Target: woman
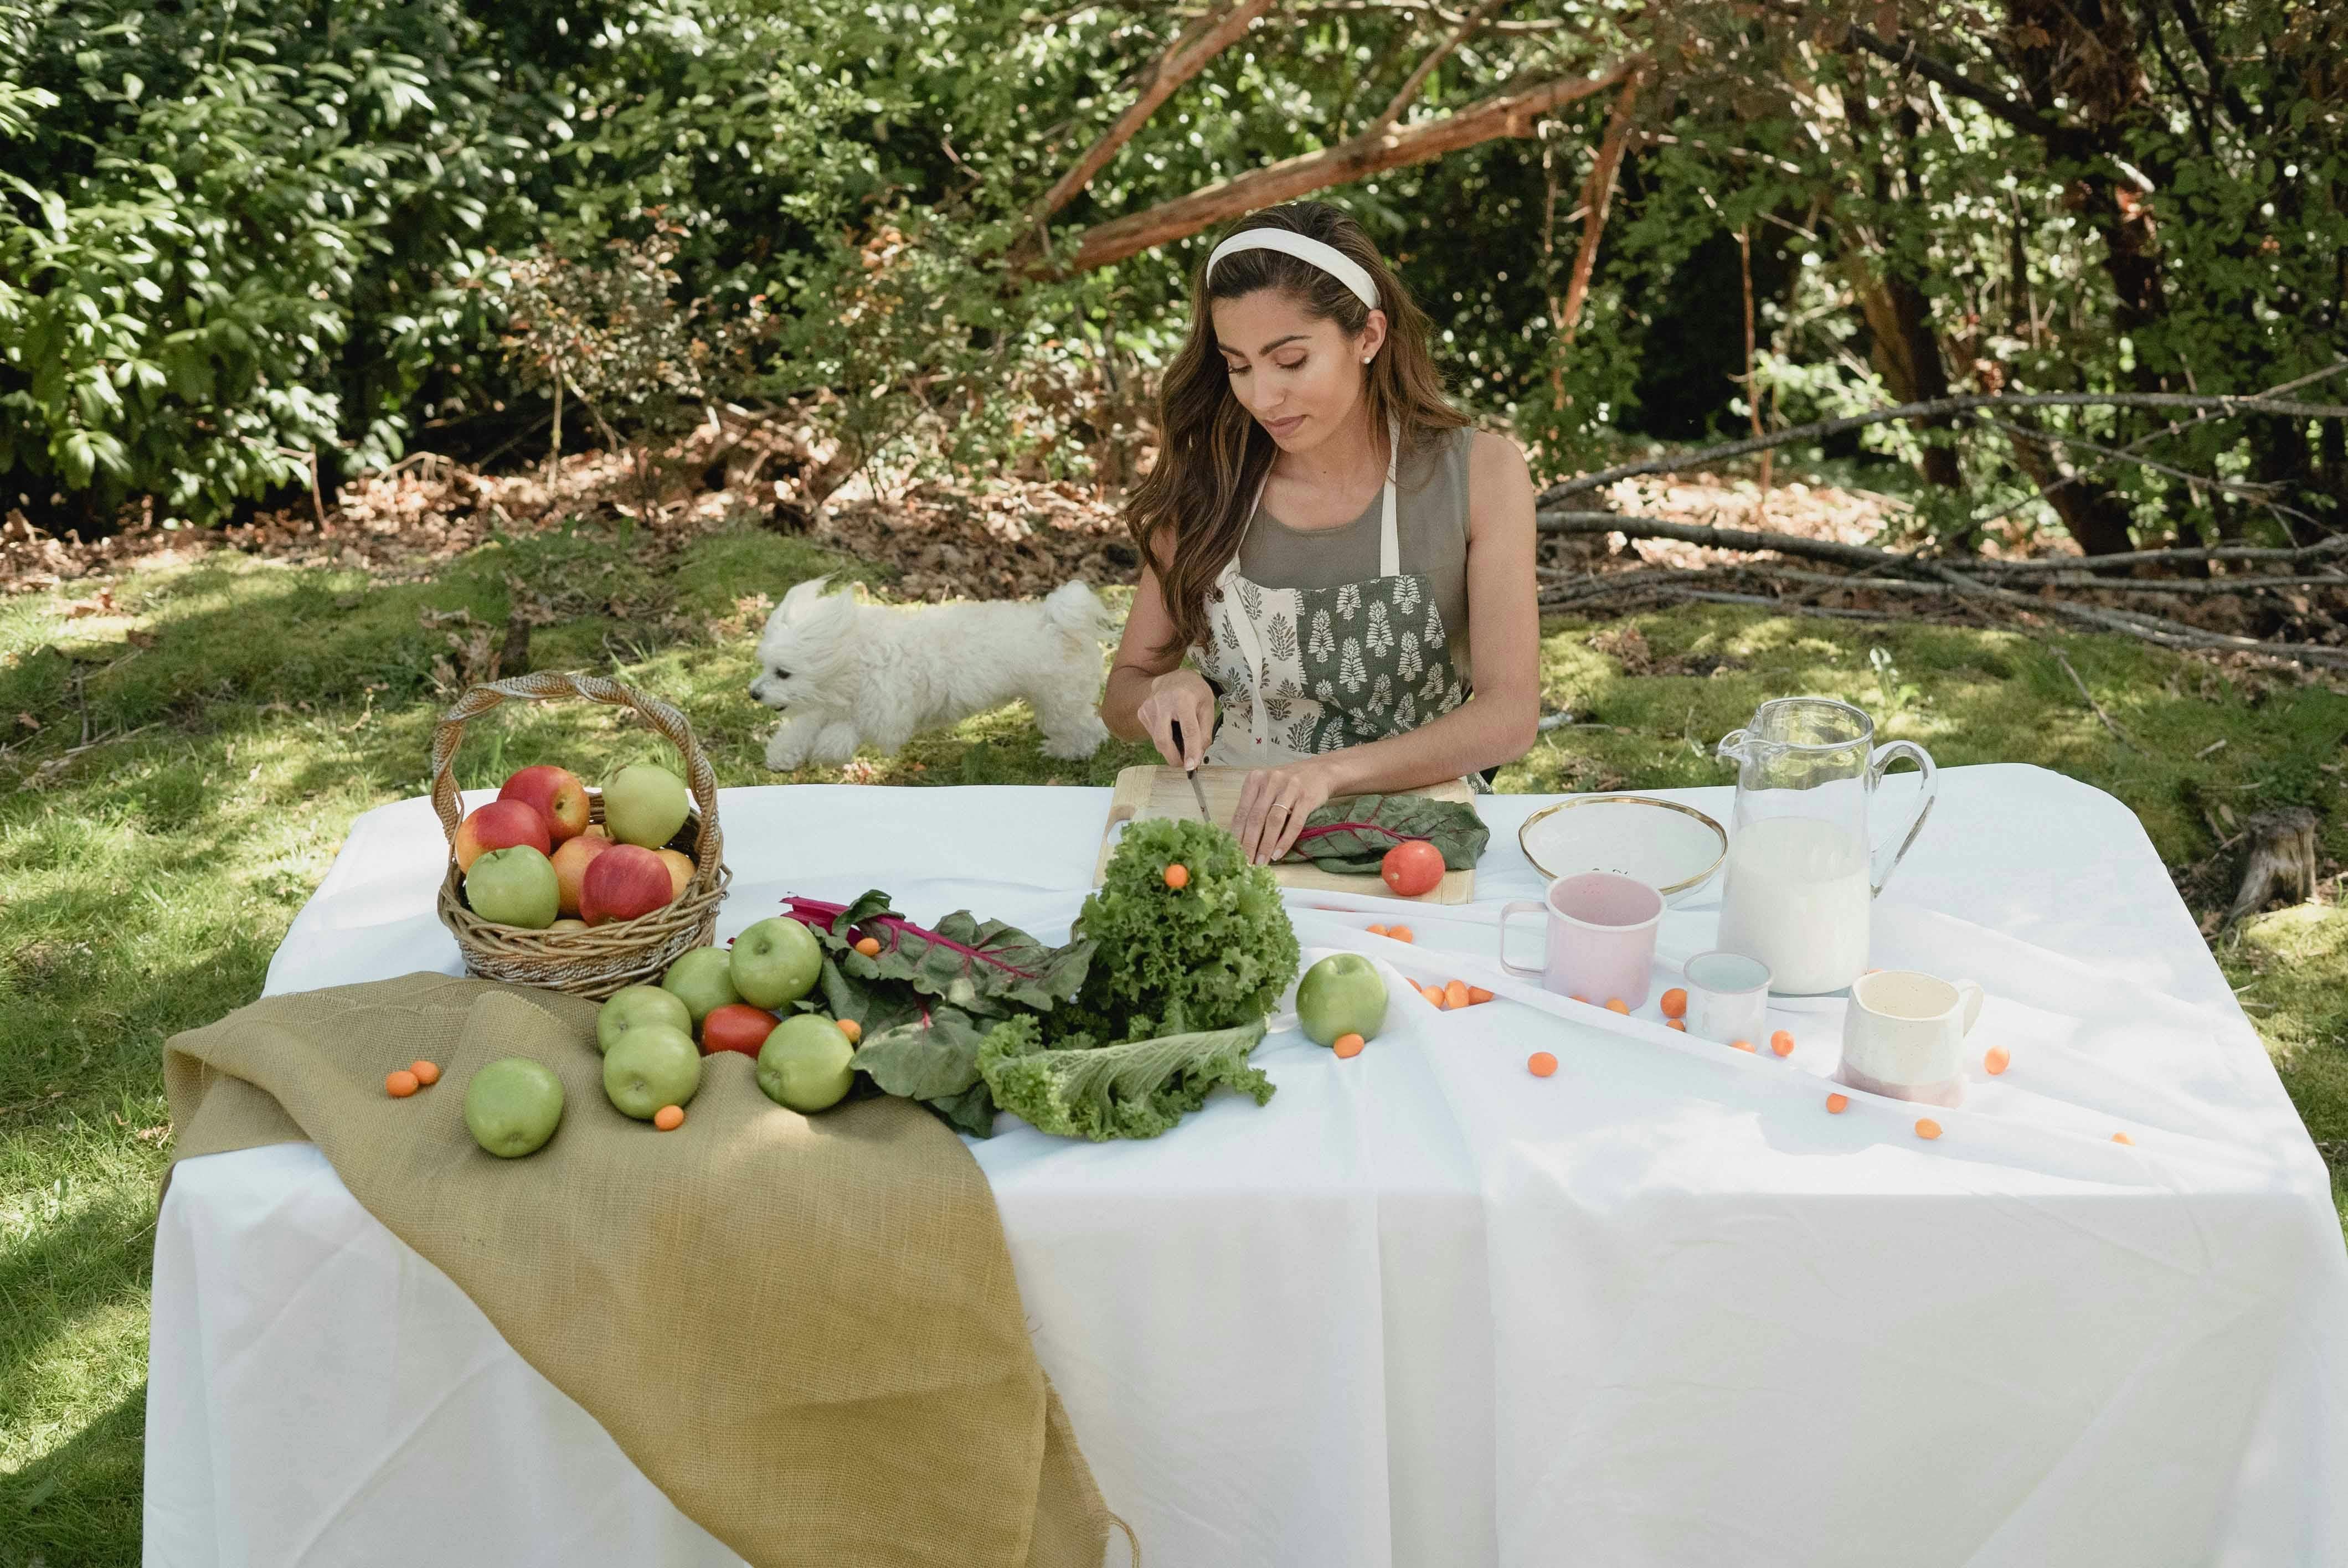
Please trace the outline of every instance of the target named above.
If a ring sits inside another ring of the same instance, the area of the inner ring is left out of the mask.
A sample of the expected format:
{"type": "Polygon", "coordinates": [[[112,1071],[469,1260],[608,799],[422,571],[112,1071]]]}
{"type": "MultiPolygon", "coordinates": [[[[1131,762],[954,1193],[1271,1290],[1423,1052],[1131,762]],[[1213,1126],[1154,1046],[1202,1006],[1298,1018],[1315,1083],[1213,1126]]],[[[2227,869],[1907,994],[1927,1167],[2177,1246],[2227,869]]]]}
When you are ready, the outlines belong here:
{"type": "Polygon", "coordinates": [[[1168,370],[1159,396],[1159,457],[1129,502],[1128,524],[1145,565],[1100,711],[1112,733],[1153,741],[1169,765],[1230,764],[1249,768],[1232,828],[1253,864],[1285,856],[1311,812],[1333,797],[1404,789],[1489,772],[1525,752],[1536,735],[1539,689],[1533,488],[1523,456],[1507,438],[1475,432],[1446,399],[1427,347],[1428,323],[1354,220],[1326,202],[1297,202],[1249,215],[1214,249],[1194,283],[1192,332],[1168,370]]]}

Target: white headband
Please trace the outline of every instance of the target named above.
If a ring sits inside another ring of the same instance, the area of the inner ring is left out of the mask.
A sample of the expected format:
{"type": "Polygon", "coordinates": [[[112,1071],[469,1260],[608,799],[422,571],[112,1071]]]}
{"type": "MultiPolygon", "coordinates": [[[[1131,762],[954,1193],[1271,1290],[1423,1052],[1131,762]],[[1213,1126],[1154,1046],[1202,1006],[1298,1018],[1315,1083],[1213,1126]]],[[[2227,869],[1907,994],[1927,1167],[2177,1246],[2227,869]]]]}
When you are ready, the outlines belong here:
{"type": "Polygon", "coordinates": [[[1267,249],[1282,251],[1313,264],[1338,278],[1368,309],[1380,309],[1377,289],[1367,270],[1335,248],[1318,240],[1281,228],[1261,227],[1235,233],[1220,243],[1208,259],[1206,272],[1210,282],[1217,264],[1227,255],[1246,250],[1267,249]]]}

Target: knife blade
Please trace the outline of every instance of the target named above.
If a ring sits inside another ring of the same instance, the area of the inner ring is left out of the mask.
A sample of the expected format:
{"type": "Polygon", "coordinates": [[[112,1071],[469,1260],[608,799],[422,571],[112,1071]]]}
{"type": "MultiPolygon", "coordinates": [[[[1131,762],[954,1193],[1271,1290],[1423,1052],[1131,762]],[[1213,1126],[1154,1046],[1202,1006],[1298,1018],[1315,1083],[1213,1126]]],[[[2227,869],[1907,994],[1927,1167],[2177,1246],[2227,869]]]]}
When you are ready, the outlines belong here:
{"type": "MultiPolygon", "coordinates": [[[[1195,766],[1184,770],[1203,821],[1211,824],[1213,819],[1201,786],[1197,778],[1195,766]]],[[[1179,721],[1170,723],[1171,737],[1178,751],[1185,750],[1179,721]]]]}

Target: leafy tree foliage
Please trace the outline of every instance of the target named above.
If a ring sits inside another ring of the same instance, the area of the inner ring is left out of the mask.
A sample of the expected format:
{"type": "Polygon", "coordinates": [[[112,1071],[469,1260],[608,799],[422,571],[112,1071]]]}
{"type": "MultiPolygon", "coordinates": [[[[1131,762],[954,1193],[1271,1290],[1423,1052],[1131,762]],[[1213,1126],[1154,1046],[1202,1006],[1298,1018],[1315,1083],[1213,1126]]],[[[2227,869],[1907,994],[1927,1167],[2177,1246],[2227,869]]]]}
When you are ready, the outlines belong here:
{"type": "MultiPolygon", "coordinates": [[[[1655,7],[1598,0],[1450,8],[1450,0],[1287,0],[1178,88],[1071,201],[1047,213],[1037,200],[1118,118],[1180,30],[1219,6],[930,0],[324,0],[149,9],[114,0],[23,0],[0,11],[0,494],[68,495],[96,517],[136,494],[200,522],[289,481],[316,452],[330,477],[470,423],[516,436],[551,413],[544,357],[507,351],[553,266],[611,270],[655,243],[667,281],[637,325],[680,346],[756,343],[725,378],[695,372],[692,395],[792,405],[834,427],[849,454],[1074,469],[1116,462],[1176,335],[1200,234],[1074,276],[1062,264],[1086,229],[1338,142],[1389,115],[1423,120],[1545,77],[1644,61],[1610,215],[1591,220],[1591,168],[1614,101],[1590,97],[1508,137],[1330,190],[1386,244],[1439,322],[1457,386],[1563,471],[1637,433],[1682,439],[1958,390],[2255,390],[2319,372],[2348,353],[2341,14],[2273,0],[2057,0],[1655,7]]],[[[2348,472],[2339,425],[2267,417],[2167,427],[2152,415],[2098,410],[2030,424],[1879,426],[1872,459],[1914,468],[1929,523],[1962,543],[1992,514],[2020,506],[2103,549],[2155,535],[2308,533],[2334,526],[2348,472]],[[2121,446],[2156,452],[2162,468],[2110,457],[2121,446]]]]}

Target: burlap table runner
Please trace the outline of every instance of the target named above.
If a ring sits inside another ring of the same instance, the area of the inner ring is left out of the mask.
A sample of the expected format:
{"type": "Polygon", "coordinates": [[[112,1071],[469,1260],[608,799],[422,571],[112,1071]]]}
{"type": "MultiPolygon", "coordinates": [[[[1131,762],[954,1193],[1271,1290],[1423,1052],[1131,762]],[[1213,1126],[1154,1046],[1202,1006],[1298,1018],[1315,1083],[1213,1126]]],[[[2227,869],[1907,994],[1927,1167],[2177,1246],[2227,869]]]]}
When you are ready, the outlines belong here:
{"type": "Polygon", "coordinates": [[[663,1134],[616,1112],[602,1096],[592,1003],[564,995],[423,974],[265,999],[169,1041],[165,1071],[178,1159],[279,1142],[315,1142],[358,1202],[461,1287],[520,1355],[598,1420],[632,1460],[688,1515],[752,1564],[927,1564],[1098,1568],[1109,1518],[1055,1393],[1033,1354],[1004,1237],[985,1177],[954,1133],[910,1102],[868,1099],[809,1119],[774,1104],[757,1089],[752,1059],[730,1051],[711,1057],[684,1129],[663,1134]],[[541,1061],[562,1080],[567,1103],[560,1131],[538,1155],[505,1162],[479,1150],[462,1122],[463,1090],[479,1066],[510,1054],[541,1061]],[[386,1094],[384,1074],[421,1056],[443,1068],[441,1082],[405,1101],[386,1094]]]}

